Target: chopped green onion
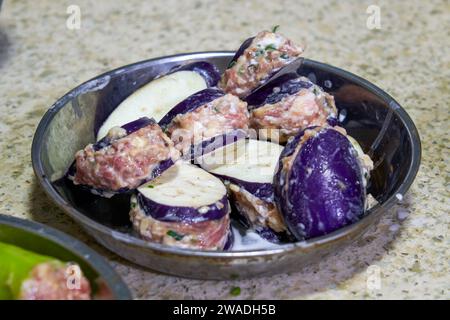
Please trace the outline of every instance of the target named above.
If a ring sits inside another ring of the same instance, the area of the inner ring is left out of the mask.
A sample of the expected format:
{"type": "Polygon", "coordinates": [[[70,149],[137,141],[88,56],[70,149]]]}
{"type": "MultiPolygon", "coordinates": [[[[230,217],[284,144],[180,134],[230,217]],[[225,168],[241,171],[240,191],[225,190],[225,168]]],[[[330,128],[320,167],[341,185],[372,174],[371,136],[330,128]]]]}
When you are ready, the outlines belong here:
{"type": "Polygon", "coordinates": [[[230,294],[233,296],[239,296],[241,292],[241,288],[239,287],[234,287],[230,290],[230,294]]]}
{"type": "Polygon", "coordinates": [[[275,33],[276,33],[280,26],[281,25],[276,25],[272,28],[272,32],[275,33]]]}
{"type": "Polygon", "coordinates": [[[264,49],[260,49],[255,52],[255,57],[257,57],[261,55],[264,55],[265,52],[264,49]]]}
{"type": "Polygon", "coordinates": [[[289,57],[289,55],[285,53],[284,53],[279,56],[283,59],[288,59],[289,57]]]}
{"type": "Polygon", "coordinates": [[[231,61],[228,66],[227,69],[230,68],[232,68],[236,63],[236,61],[231,61]]]}
{"type": "Polygon", "coordinates": [[[184,235],[181,235],[176,232],[172,230],[170,230],[167,232],[167,236],[168,235],[172,237],[177,241],[179,241],[183,239],[184,235]]]}
{"type": "Polygon", "coordinates": [[[147,188],[154,188],[154,185],[148,185],[147,188]]]}
{"type": "Polygon", "coordinates": [[[266,46],[265,49],[266,51],[270,51],[277,50],[277,49],[274,44],[270,44],[266,46]]]}

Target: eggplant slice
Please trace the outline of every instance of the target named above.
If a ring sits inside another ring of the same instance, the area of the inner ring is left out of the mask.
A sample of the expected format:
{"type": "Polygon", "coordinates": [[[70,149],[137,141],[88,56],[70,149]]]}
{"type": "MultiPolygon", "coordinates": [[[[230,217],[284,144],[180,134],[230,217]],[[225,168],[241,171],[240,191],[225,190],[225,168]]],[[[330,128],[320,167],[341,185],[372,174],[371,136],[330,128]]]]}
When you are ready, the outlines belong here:
{"type": "Polygon", "coordinates": [[[106,197],[110,197],[115,194],[129,192],[144,183],[153,179],[172,166],[180,156],[178,151],[174,147],[172,142],[164,133],[159,126],[153,119],[141,118],[121,127],[113,127],[106,137],[94,144],[90,144],[76,153],[74,162],[67,175],[74,184],[89,190],[94,194],[106,197]]]}
{"type": "Polygon", "coordinates": [[[130,217],[134,228],[142,238],[151,241],[179,247],[208,250],[223,250],[230,241],[230,228],[229,205],[225,186],[220,180],[199,167],[180,161],[157,178],[138,188],[137,195],[132,197],[131,204],[130,217]]]}
{"type": "Polygon", "coordinates": [[[258,131],[262,139],[269,139],[278,143],[284,143],[291,137],[310,126],[323,126],[337,117],[337,111],[333,96],[327,93],[321,88],[313,83],[307,77],[299,77],[295,74],[287,74],[267,83],[251,94],[245,99],[251,111],[250,126],[254,129],[258,131]]]}
{"type": "Polygon", "coordinates": [[[274,200],[273,178],[278,160],[283,148],[281,145],[275,144],[270,142],[250,139],[244,141],[240,141],[232,145],[226,146],[202,157],[199,162],[201,166],[213,174],[225,181],[230,195],[230,199],[243,219],[248,223],[249,227],[257,232],[266,239],[276,242],[275,238],[279,239],[287,230],[282,218],[277,209],[274,200]]]}
{"type": "Polygon", "coordinates": [[[247,108],[247,104],[231,94],[224,94],[221,90],[213,88],[208,88],[192,95],[180,103],[167,113],[159,123],[160,125],[170,137],[177,149],[184,155],[189,154],[193,146],[195,147],[204,141],[230,132],[236,130],[248,131],[249,114],[247,108]]]}
{"type": "Polygon", "coordinates": [[[252,91],[261,85],[277,71],[295,60],[303,53],[304,48],[296,45],[290,40],[279,34],[267,31],[262,31],[252,38],[247,39],[238,50],[222,77],[219,85],[225,92],[230,93],[242,98],[246,97],[252,91]]]}
{"type": "Polygon", "coordinates": [[[274,178],[275,197],[278,208],[291,232],[298,240],[302,240],[324,235],[359,220],[364,214],[366,201],[365,174],[371,170],[372,162],[368,156],[360,153],[351,142],[343,128],[326,126],[306,129],[290,140],[281,154],[277,172],[274,178]]]}
{"type": "Polygon", "coordinates": [[[151,117],[158,121],[174,106],[192,94],[208,87],[215,86],[220,78],[220,74],[217,68],[213,65],[207,62],[195,62],[174,69],[168,74],[153,80],[133,93],[118,105],[102,125],[99,130],[97,136],[97,140],[102,139],[112,127],[119,126],[138,118],[143,117],[151,117]]]}

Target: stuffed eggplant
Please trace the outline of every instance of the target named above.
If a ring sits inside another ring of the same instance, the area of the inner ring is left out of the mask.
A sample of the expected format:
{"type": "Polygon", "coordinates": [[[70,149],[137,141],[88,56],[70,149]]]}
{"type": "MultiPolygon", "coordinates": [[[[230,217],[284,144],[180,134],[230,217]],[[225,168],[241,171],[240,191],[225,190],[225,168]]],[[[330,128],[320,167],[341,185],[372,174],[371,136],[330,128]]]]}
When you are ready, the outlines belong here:
{"type": "Polygon", "coordinates": [[[271,240],[286,232],[286,227],[280,214],[274,203],[274,197],[273,178],[278,160],[283,148],[281,145],[265,141],[261,141],[252,139],[244,140],[233,145],[229,145],[208,154],[201,158],[201,166],[224,181],[228,188],[230,199],[243,219],[246,221],[249,227],[257,232],[262,236],[271,240]],[[272,235],[268,236],[271,231],[272,235]]]}
{"type": "Polygon", "coordinates": [[[248,104],[249,109],[251,113],[250,122],[250,126],[259,131],[263,139],[269,139],[276,142],[285,143],[290,137],[295,135],[305,128],[312,126],[323,126],[337,118],[337,110],[332,96],[325,92],[318,86],[314,84],[306,77],[298,77],[295,73],[287,74],[267,83],[249,95],[245,100],[248,104]]]}
{"type": "Polygon", "coordinates": [[[158,121],[175,105],[192,94],[208,87],[215,86],[220,78],[219,70],[213,65],[207,62],[196,62],[176,68],[168,74],[153,80],[136,91],[118,105],[98,130],[97,141],[107,135],[108,131],[113,127],[122,125],[142,117],[150,117],[158,121]]]}
{"type": "Polygon", "coordinates": [[[0,272],[0,299],[41,300],[87,300],[91,299],[91,289],[90,284],[83,274],[79,266],[73,263],[65,263],[54,258],[38,254],[10,244],[0,242],[0,259],[1,263],[0,272]]]}
{"type": "Polygon", "coordinates": [[[219,85],[225,92],[230,93],[242,98],[247,96],[253,90],[261,85],[272,75],[277,71],[300,57],[304,50],[304,48],[295,44],[290,40],[279,34],[274,32],[262,31],[252,38],[247,39],[241,46],[236,53],[222,77],[219,85]]]}
{"type": "Polygon", "coordinates": [[[307,239],[327,234],[358,220],[364,215],[366,198],[366,182],[369,173],[372,168],[372,162],[368,156],[364,154],[354,139],[349,139],[344,128],[326,126],[308,128],[297,135],[290,140],[281,154],[276,175],[274,176],[275,197],[278,208],[287,226],[293,235],[299,240],[307,239]]]}
{"type": "Polygon", "coordinates": [[[231,94],[226,94],[219,89],[209,88],[192,95],[180,103],[167,113],[159,123],[160,125],[170,137],[174,144],[176,149],[185,154],[194,146],[213,137],[221,135],[230,131],[240,129],[245,131],[248,130],[249,117],[249,113],[247,109],[247,104],[231,94]]]}
{"type": "Polygon", "coordinates": [[[141,237],[149,241],[185,248],[208,250],[223,250],[230,241],[230,228],[229,205],[224,184],[217,178],[199,167],[180,161],[157,178],[138,188],[137,193],[131,200],[130,218],[134,228],[141,237]]]}
{"type": "Polygon", "coordinates": [[[109,131],[107,136],[94,144],[90,144],[76,153],[74,163],[68,173],[68,177],[75,185],[79,185],[88,189],[94,194],[109,197],[117,193],[122,193],[136,188],[142,184],[158,176],[172,165],[179,157],[179,152],[173,147],[173,143],[164,133],[154,119],[141,118],[121,127],[114,127],[109,131]]]}

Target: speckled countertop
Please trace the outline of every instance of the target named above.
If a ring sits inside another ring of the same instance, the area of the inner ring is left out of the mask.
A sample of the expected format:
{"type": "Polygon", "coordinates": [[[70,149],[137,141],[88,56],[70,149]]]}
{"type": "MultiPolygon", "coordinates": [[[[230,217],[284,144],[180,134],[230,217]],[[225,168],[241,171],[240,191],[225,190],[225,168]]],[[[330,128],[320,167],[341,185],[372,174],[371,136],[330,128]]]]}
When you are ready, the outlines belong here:
{"type": "Polygon", "coordinates": [[[36,220],[58,228],[81,239],[108,258],[129,285],[137,298],[179,298],[184,299],[231,298],[230,289],[238,285],[242,292],[237,298],[315,299],[320,298],[450,298],[449,167],[450,35],[450,5],[448,1],[227,1],[129,1],[125,3],[112,1],[47,1],[4,1],[0,21],[0,213],[36,220]],[[100,73],[123,65],[153,57],[182,52],[235,49],[247,36],[281,23],[281,32],[299,42],[307,42],[306,56],[341,67],[369,79],[394,96],[406,109],[417,125],[423,142],[422,166],[414,184],[402,203],[398,205],[361,240],[317,264],[296,273],[243,281],[206,281],[182,279],[147,271],[130,264],[111,254],[97,244],[47,198],[37,183],[31,168],[30,151],[32,137],[39,120],[50,105],[71,88],[100,73]],[[81,11],[81,27],[78,31],[66,28],[67,6],[77,4],[81,11]],[[380,6],[381,30],[371,30],[366,27],[367,7],[372,4],[380,6]],[[372,275],[379,273],[379,286],[371,287],[372,275]]]}

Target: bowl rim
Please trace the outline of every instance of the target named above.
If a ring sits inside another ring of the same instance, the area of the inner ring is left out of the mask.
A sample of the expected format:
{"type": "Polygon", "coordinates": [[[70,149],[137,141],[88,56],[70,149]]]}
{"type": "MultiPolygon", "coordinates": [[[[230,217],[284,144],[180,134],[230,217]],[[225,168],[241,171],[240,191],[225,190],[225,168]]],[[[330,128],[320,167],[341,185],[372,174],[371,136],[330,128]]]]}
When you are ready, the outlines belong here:
{"type": "Polygon", "coordinates": [[[67,234],[52,227],[30,220],[23,219],[8,215],[0,214],[0,225],[4,225],[26,231],[26,232],[45,239],[57,244],[81,259],[100,275],[110,289],[114,300],[128,300],[133,298],[131,292],[128,287],[122,279],[109,263],[98,253],[79,240],[67,234]],[[89,259],[83,258],[88,255],[89,259]]]}
{"type": "Polygon", "coordinates": [[[369,210],[359,221],[322,236],[294,243],[280,245],[278,248],[235,251],[210,251],[179,248],[162,244],[149,242],[128,234],[114,230],[102,224],[91,219],[71,206],[56,190],[44,172],[40,155],[43,144],[43,135],[56,113],[63,107],[75,96],[93,89],[92,83],[103,83],[101,79],[107,80],[111,76],[143,67],[147,64],[171,62],[184,62],[190,59],[197,59],[216,57],[232,58],[235,51],[202,51],[202,52],[184,53],[148,59],[120,67],[106,72],[88,80],[69,91],[55,102],[46,112],[42,118],[34,134],[31,151],[32,165],[37,179],[49,197],[67,214],[74,219],[84,227],[86,226],[114,239],[132,246],[154,250],[166,254],[172,254],[180,256],[193,256],[207,258],[222,258],[229,259],[267,256],[290,252],[298,248],[308,248],[333,242],[354,232],[371,216],[380,214],[395,204],[398,194],[403,195],[407,192],[414,180],[420,167],[421,155],[421,143],[418,131],[413,121],[404,109],[386,92],[372,83],[352,73],[328,64],[305,58],[304,63],[319,70],[332,73],[350,80],[373,93],[390,106],[391,110],[399,117],[406,129],[411,142],[412,154],[411,162],[404,180],[386,201],[378,204],[369,210]]]}

